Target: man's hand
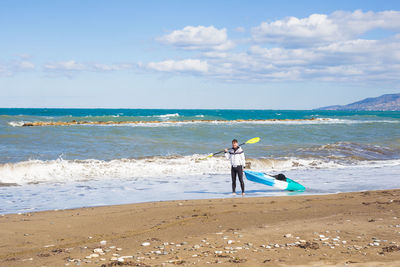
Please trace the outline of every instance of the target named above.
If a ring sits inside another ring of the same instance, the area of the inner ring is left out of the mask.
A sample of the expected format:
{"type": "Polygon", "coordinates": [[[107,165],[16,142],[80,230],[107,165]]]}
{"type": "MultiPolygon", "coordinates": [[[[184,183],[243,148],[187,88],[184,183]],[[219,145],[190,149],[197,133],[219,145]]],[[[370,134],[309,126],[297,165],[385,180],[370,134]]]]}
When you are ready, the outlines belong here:
{"type": "Polygon", "coordinates": [[[228,153],[228,149],[227,148],[223,151],[226,153],[228,153]]]}

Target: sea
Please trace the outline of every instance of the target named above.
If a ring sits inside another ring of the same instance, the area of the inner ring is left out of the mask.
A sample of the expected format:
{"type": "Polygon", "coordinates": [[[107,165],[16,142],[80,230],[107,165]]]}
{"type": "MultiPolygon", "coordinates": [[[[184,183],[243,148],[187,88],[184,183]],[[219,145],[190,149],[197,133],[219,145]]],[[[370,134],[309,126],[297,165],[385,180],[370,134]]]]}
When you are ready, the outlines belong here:
{"type": "Polygon", "coordinates": [[[295,110],[195,110],[133,109],[36,109],[2,108],[0,112],[0,214],[18,213],[154,201],[242,197],[231,195],[230,163],[221,155],[202,160],[208,154],[230,147],[232,138],[242,143],[254,137],[261,137],[260,142],[243,146],[250,169],[271,174],[282,173],[305,186],[307,191],[299,193],[283,191],[245,180],[247,197],[276,196],[302,194],[325,194],[371,190],[400,188],[400,112],[295,110]],[[51,121],[107,121],[111,124],[83,124],[64,126],[43,126],[23,127],[24,123],[51,121]],[[118,124],[119,121],[129,121],[133,123],[118,124]]]}

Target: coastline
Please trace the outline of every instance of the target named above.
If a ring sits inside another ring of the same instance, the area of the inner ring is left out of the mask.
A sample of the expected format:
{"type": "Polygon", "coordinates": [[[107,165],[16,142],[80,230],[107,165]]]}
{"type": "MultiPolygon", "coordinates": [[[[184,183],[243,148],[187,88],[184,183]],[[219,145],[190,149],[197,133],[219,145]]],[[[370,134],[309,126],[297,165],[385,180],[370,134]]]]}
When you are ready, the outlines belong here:
{"type": "Polygon", "coordinates": [[[19,214],[8,214],[0,217],[0,266],[74,266],[78,265],[91,266],[113,266],[119,259],[121,265],[139,266],[200,265],[236,266],[318,265],[327,264],[361,266],[395,266],[400,264],[400,215],[400,189],[323,195],[210,199],[157,202],[19,214]],[[99,245],[102,240],[107,241],[106,245],[99,245]]]}

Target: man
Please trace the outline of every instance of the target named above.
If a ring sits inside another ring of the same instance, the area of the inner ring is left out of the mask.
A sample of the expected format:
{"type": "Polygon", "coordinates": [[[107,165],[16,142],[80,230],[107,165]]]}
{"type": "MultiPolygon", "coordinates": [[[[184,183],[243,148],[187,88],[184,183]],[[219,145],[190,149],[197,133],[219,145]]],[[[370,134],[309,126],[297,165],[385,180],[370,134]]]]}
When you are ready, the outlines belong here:
{"type": "Polygon", "coordinates": [[[240,183],[242,194],[243,195],[245,195],[244,190],[243,173],[243,169],[245,165],[245,158],[243,149],[238,145],[238,141],[236,139],[232,140],[232,148],[228,149],[225,149],[225,156],[229,161],[230,159],[231,167],[232,189],[233,195],[236,195],[236,176],[238,176],[240,183]]]}

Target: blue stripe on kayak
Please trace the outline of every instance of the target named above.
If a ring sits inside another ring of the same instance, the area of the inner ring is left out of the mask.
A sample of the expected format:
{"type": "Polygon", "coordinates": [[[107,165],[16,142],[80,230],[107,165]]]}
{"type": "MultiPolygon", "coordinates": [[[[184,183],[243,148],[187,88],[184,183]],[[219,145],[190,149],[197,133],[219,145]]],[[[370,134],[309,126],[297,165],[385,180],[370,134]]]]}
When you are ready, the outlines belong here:
{"type": "Polygon", "coordinates": [[[247,170],[243,172],[245,173],[247,179],[251,181],[267,185],[272,186],[276,185],[275,184],[275,179],[266,177],[264,174],[265,173],[250,171],[247,170]]]}

